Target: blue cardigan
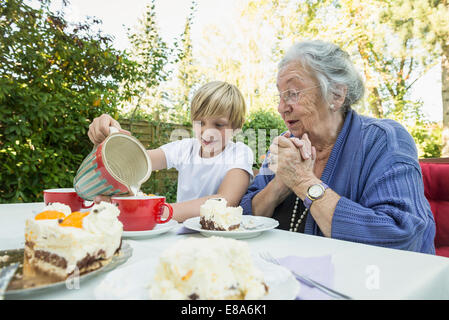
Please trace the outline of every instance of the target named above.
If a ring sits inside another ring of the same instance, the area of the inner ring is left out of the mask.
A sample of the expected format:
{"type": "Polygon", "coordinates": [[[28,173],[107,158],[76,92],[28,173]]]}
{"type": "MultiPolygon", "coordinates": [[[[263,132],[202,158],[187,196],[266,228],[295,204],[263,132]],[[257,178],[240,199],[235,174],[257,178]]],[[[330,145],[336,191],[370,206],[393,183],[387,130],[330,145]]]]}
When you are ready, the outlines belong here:
{"type": "MultiPolygon", "coordinates": [[[[424,189],[421,171],[417,158],[417,151],[414,141],[405,128],[393,120],[368,118],[350,110],[346,116],[344,124],[333,148],[325,168],[320,179],[341,196],[333,215],[331,233],[332,238],[386,247],[434,254],[435,222],[428,202],[424,195],[424,189]]],[[[261,169],[241,201],[244,214],[252,214],[252,199],[259,192],[274,178],[273,173],[264,161],[261,169]]],[[[310,213],[306,219],[305,234],[323,235],[310,213]]]]}

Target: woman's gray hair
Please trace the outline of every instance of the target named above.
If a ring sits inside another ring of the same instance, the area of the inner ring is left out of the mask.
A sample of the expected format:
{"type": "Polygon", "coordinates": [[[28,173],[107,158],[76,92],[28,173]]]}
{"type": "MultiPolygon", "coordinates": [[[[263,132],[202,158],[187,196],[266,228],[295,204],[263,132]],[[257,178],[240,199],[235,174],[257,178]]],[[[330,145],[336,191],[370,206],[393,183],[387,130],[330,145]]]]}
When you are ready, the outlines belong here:
{"type": "Polygon", "coordinates": [[[344,112],[348,111],[352,105],[356,103],[363,97],[365,88],[361,77],[350,59],[349,55],[335,44],[318,40],[305,41],[294,44],[285,54],[278,66],[279,70],[292,62],[300,62],[304,68],[313,72],[319,83],[323,97],[329,102],[332,95],[342,95],[341,87],[344,86],[347,88],[346,96],[342,108],[344,112]]]}

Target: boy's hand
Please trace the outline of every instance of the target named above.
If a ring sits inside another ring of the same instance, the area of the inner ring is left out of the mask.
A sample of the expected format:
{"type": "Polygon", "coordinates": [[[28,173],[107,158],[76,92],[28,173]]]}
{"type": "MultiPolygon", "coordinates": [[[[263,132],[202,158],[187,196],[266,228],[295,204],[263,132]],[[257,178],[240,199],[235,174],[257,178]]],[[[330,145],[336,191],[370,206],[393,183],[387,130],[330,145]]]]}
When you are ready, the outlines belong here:
{"type": "Polygon", "coordinates": [[[95,118],[89,126],[88,136],[91,141],[96,145],[102,143],[110,133],[110,127],[115,127],[121,132],[130,135],[132,134],[129,131],[121,129],[120,123],[107,114],[104,114],[99,117],[95,118]]]}
{"type": "Polygon", "coordinates": [[[99,195],[94,198],[94,203],[97,204],[98,204],[103,201],[107,202],[111,202],[111,197],[107,196],[99,195]]]}

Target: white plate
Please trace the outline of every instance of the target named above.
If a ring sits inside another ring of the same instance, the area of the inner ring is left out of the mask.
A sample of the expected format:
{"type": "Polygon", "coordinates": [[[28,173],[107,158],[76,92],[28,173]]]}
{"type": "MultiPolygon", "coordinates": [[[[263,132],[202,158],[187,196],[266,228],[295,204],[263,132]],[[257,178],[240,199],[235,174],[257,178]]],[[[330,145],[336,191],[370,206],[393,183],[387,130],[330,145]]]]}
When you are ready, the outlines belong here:
{"type": "MultiPolygon", "coordinates": [[[[133,249],[127,242],[123,242],[119,253],[114,255],[110,261],[110,262],[104,265],[100,268],[78,276],[80,281],[84,281],[92,277],[97,276],[102,273],[110,271],[124,263],[132,256],[133,249]]],[[[18,289],[6,291],[5,296],[14,299],[20,298],[22,296],[30,294],[42,293],[47,292],[54,289],[62,288],[67,286],[67,281],[65,280],[55,282],[28,288],[18,289]]],[[[15,251],[15,256],[22,259],[18,261],[23,261],[23,249],[17,249],[8,251],[15,251]]],[[[19,273],[22,274],[23,270],[18,270],[19,273]]]]}
{"type": "MultiPolygon", "coordinates": [[[[148,300],[151,298],[149,294],[151,284],[154,277],[154,271],[158,261],[158,257],[151,257],[128,266],[109,272],[100,284],[96,287],[94,292],[96,299],[105,300],[129,299],[136,300],[148,300]]],[[[288,269],[281,266],[269,263],[253,255],[253,260],[256,267],[263,273],[265,282],[269,288],[269,294],[262,299],[267,300],[292,300],[297,297],[300,289],[300,284],[288,269]]]]}
{"type": "Polygon", "coordinates": [[[178,225],[177,221],[172,219],[169,222],[161,224],[157,224],[152,230],[138,231],[123,231],[122,237],[127,238],[136,238],[149,237],[153,237],[169,231],[178,225]]]}
{"type": "Polygon", "coordinates": [[[242,224],[252,228],[246,229],[242,226],[238,229],[230,231],[226,231],[206,230],[202,229],[200,222],[200,217],[196,217],[185,220],[183,224],[186,228],[200,232],[203,235],[207,237],[214,236],[228,237],[236,239],[245,239],[255,237],[259,235],[264,231],[270,230],[276,228],[280,223],[276,220],[271,218],[259,216],[242,215],[242,224]]]}

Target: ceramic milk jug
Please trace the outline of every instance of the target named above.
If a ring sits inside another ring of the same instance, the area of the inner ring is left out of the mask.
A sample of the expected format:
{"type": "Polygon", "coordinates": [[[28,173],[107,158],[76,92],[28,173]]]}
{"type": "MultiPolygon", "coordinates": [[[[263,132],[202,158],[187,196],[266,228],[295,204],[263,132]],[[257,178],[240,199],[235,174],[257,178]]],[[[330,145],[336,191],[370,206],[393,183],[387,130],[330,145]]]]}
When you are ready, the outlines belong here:
{"type": "Polygon", "coordinates": [[[84,160],[78,170],[74,180],[74,187],[79,196],[86,200],[92,201],[98,195],[112,196],[123,195],[136,195],[143,183],[149,179],[152,171],[151,161],[144,146],[135,138],[129,135],[118,132],[118,129],[111,127],[109,136],[100,144],[94,147],[92,151],[84,160]]]}

